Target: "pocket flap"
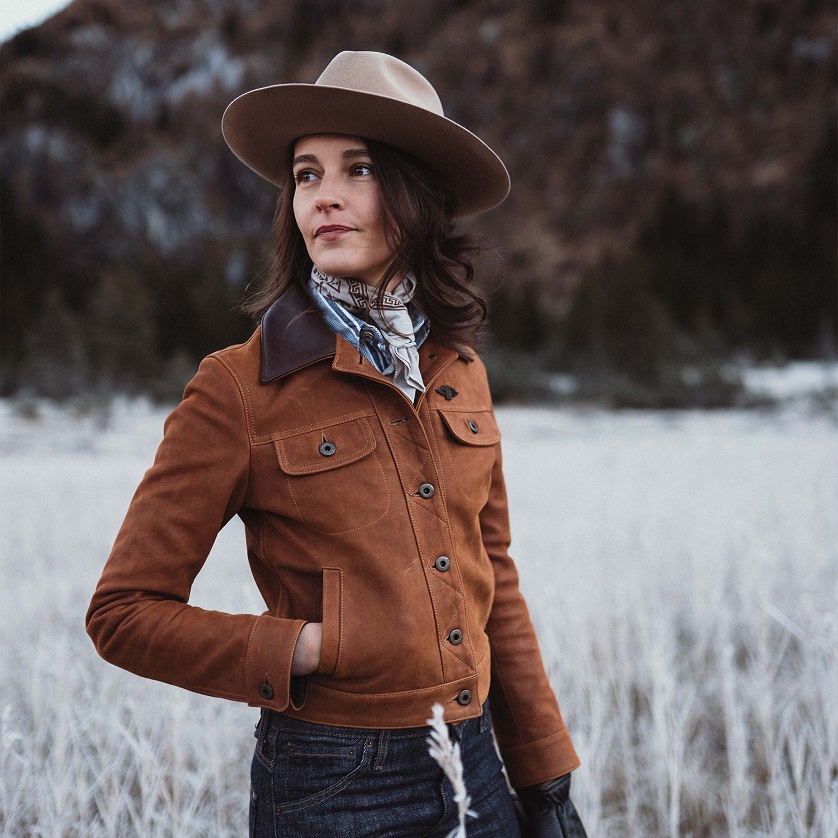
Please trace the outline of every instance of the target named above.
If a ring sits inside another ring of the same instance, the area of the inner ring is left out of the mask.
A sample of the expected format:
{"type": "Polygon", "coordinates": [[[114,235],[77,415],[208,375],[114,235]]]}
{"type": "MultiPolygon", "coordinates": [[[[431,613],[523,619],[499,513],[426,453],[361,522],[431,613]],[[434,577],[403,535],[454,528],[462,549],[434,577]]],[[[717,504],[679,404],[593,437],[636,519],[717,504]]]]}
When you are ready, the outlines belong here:
{"type": "Polygon", "coordinates": [[[488,446],[496,444],[500,441],[500,433],[494,415],[490,410],[458,411],[439,409],[440,416],[448,429],[459,442],[473,446],[488,446]]]}
{"type": "Polygon", "coordinates": [[[323,472],[358,461],[375,450],[376,441],[367,417],[360,417],[292,435],[273,441],[280,468],[288,475],[303,475],[323,472]]]}

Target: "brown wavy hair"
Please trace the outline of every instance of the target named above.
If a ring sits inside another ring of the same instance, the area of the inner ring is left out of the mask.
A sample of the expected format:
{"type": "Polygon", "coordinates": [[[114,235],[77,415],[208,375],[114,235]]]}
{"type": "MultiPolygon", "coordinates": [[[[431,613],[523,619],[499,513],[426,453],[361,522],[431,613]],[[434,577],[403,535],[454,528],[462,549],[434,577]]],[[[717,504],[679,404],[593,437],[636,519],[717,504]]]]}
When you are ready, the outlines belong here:
{"type": "MultiPolygon", "coordinates": [[[[487,306],[474,281],[472,256],[478,249],[471,235],[456,233],[453,220],[457,200],[440,178],[409,156],[389,145],[365,139],[382,200],[384,236],[394,260],[375,287],[379,304],[390,280],[410,270],[416,276],[417,286],[414,301],[430,323],[434,337],[442,343],[459,350],[479,344],[487,319],[487,306]]],[[[293,213],[294,181],[292,171],[292,146],[289,151],[272,224],[272,261],[267,272],[241,306],[243,312],[258,319],[293,282],[306,286],[312,264],[293,213]]]]}

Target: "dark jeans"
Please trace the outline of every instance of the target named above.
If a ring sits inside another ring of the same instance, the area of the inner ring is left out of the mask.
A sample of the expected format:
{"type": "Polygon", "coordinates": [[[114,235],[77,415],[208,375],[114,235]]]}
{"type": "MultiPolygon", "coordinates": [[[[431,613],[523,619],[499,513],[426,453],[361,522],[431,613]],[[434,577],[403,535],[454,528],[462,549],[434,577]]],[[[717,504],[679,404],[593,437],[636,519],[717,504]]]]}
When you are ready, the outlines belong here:
{"type": "MultiPolygon", "coordinates": [[[[446,836],[459,822],[452,786],[427,750],[428,727],[393,730],[373,730],[324,726],[295,720],[281,713],[263,710],[256,734],[258,740],[252,765],[250,838],[316,838],[332,836],[343,838],[413,836],[446,836]]],[[[488,705],[484,705],[483,717],[449,726],[453,738],[460,743],[465,783],[476,818],[467,818],[467,838],[519,838],[520,833],[513,804],[494,745],[488,705]]]]}

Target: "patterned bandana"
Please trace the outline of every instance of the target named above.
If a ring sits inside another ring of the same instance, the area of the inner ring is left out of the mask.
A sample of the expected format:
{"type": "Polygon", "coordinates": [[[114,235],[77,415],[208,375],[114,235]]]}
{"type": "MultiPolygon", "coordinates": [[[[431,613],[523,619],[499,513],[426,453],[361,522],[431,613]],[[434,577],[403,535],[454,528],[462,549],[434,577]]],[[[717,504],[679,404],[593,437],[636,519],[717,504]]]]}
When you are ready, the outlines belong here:
{"type": "Polygon", "coordinates": [[[412,321],[406,306],[415,294],[416,280],[409,272],[396,287],[384,294],[380,308],[376,306],[376,288],[358,280],[331,276],[312,266],[311,280],[322,297],[338,302],[354,314],[368,315],[372,323],[377,326],[388,345],[393,359],[394,366],[393,381],[400,389],[412,388],[423,393],[425,388],[419,367],[419,358],[412,321]]]}

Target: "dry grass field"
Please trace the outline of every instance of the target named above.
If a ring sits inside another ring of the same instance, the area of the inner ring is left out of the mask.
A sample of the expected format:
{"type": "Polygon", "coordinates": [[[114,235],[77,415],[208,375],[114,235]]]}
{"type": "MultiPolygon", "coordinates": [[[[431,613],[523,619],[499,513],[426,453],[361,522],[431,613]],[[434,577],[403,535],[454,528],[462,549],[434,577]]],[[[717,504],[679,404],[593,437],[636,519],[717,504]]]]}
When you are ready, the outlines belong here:
{"type": "MultiPolygon", "coordinates": [[[[758,836],[832,838],[838,833],[838,431],[833,417],[804,411],[616,414],[509,407],[500,411],[516,558],[552,680],[584,763],[574,778],[574,798],[593,838],[636,836],[758,836]]],[[[39,418],[22,418],[6,403],[0,405],[0,834],[9,836],[240,836],[246,833],[247,787],[256,710],[141,680],[102,663],[83,632],[83,613],[130,498],[157,445],[164,413],[139,403],[117,403],[107,422],[44,408],[39,418]]],[[[247,571],[240,526],[235,521],[222,532],[193,592],[193,603],[228,610],[264,610],[247,571]]]]}

